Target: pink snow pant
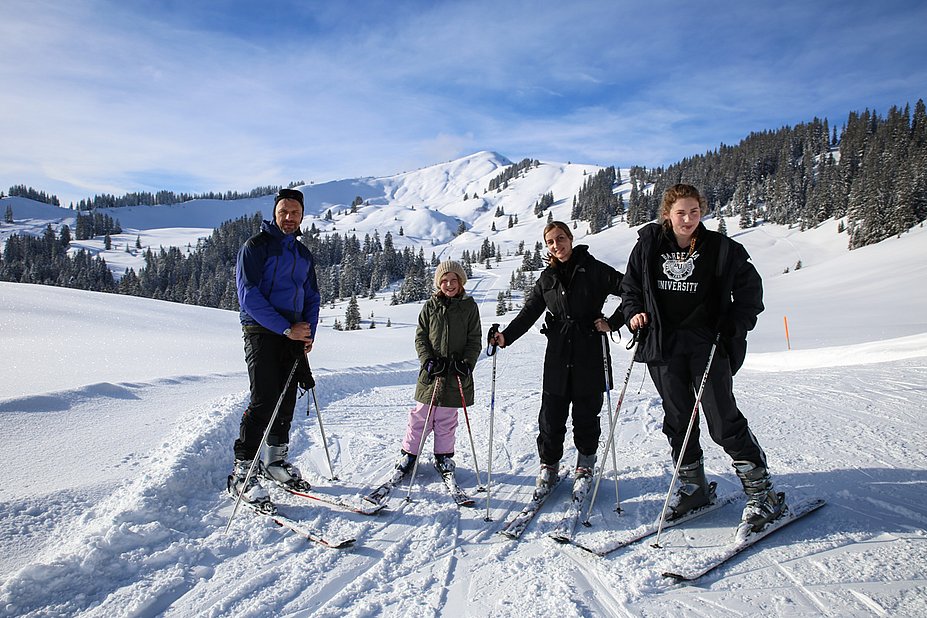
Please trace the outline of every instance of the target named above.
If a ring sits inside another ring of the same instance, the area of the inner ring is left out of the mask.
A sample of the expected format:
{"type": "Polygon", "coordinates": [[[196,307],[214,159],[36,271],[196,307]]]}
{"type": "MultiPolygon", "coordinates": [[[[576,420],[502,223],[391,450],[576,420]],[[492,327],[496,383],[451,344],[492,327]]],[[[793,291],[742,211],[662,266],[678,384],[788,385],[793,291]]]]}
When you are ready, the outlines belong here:
{"type": "Polygon", "coordinates": [[[457,408],[434,406],[427,429],[425,425],[426,418],[430,404],[419,403],[410,412],[406,435],[402,444],[402,449],[417,456],[423,433],[427,436],[430,431],[434,430],[434,454],[454,454],[456,430],[458,423],[458,412],[457,408]]]}

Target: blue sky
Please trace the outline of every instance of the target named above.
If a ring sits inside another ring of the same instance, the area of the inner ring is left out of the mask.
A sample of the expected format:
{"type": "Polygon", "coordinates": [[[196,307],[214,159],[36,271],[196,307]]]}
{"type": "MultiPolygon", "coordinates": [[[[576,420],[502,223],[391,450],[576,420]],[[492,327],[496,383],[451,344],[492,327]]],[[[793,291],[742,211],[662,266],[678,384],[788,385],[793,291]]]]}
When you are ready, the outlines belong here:
{"type": "Polygon", "coordinates": [[[0,10],[0,191],[21,183],[58,195],[65,203],[96,194],[166,189],[192,192],[246,190],[259,186],[400,173],[483,150],[494,150],[516,161],[525,157],[606,165],[663,165],[740,140],[750,133],[822,118],[841,127],[849,112],[870,108],[884,114],[890,106],[916,102],[927,94],[927,3],[919,1],[684,2],[534,1],[219,1],[2,0],[0,10]]]}

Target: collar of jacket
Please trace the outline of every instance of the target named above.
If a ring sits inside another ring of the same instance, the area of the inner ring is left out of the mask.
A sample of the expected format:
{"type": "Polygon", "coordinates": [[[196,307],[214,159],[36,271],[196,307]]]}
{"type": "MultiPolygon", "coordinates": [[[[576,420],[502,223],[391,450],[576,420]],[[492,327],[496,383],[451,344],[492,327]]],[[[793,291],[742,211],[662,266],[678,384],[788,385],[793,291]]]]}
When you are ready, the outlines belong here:
{"type": "MultiPolygon", "coordinates": [[[[274,221],[263,220],[261,230],[271,235],[275,238],[281,240],[288,236],[278,227],[274,221]]],[[[299,237],[302,233],[300,227],[297,227],[296,231],[291,235],[295,238],[299,237]]]]}

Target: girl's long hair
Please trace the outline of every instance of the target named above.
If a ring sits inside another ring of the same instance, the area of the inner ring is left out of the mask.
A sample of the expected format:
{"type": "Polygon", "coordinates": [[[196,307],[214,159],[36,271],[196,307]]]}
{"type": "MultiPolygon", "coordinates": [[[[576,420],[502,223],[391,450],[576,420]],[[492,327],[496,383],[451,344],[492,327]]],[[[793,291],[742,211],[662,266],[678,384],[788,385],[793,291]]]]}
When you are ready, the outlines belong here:
{"type": "Polygon", "coordinates": [[[668,233],[672,231],[672,227],[668,217],[673,204],[678,200],[684,198],[694,198],[699,202],[701,215],[705,216],[708,210],[706,201],[697,188],[691,185],[682,183],[678,183],[667,188],[664,193],[659,213],[659,221],[663,227],[664,231],[668,233]]]}

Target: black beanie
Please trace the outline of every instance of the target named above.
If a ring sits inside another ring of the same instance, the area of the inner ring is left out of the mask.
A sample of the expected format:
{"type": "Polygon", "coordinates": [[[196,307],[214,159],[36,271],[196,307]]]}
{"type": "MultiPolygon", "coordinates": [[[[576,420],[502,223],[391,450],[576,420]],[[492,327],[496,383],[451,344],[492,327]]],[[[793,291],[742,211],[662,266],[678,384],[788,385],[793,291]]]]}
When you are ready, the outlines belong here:
{"type": "Polygon", "coordinates": [[[300,206],[304,208],[304,196],[301,191],[294,189],[290,189],[280,189],[275,197],[274,208],[280,200],[287,199],[292,199],[299,202],[300,206]]]}

